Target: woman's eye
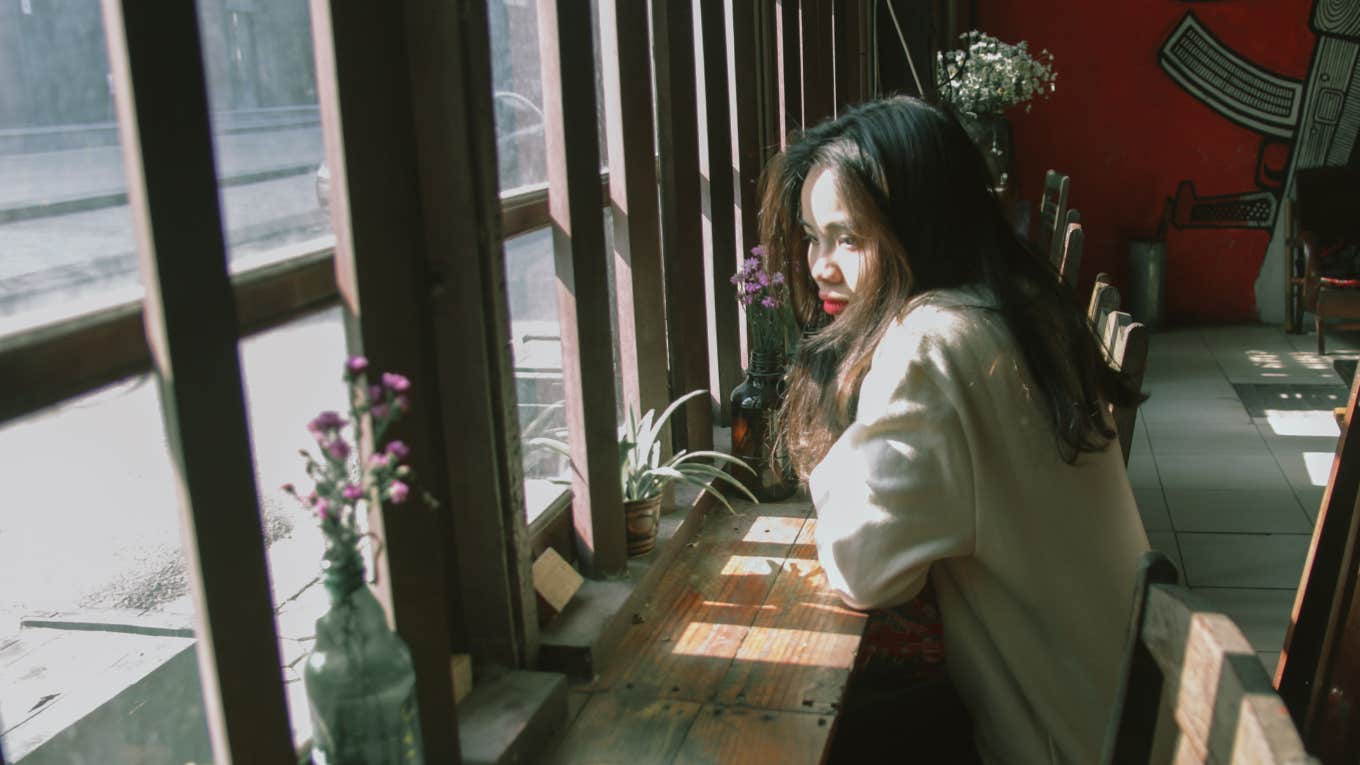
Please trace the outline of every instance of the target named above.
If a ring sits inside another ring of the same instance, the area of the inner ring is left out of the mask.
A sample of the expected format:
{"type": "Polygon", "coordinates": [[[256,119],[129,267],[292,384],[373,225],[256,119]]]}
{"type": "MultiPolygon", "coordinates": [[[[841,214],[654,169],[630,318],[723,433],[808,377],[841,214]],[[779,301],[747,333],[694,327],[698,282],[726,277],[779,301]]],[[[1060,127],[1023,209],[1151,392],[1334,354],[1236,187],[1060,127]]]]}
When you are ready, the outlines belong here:
{"type": "Polygon", "coordinates": [[[849,249],[857,249],[860,241],[855,237],[847,235],[844,235],[838,238],[837,243],[840,246],[849,249]]]}

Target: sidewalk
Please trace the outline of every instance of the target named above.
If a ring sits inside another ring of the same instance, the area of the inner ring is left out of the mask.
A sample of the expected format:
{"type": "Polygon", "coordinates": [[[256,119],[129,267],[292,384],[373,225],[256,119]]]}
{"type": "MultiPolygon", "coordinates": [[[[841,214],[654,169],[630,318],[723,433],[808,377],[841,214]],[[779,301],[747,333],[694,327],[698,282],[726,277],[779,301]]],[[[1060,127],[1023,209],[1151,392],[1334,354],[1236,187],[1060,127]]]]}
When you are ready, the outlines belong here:
{"type": "MultiPolygon", "coordinates": [[[[120,146],[111,145],[34,153],[0,155],[0,224],[121,205],[127,202],[122,151],[120,146]]],[[[214,141],[218,174],[224,187],[314,172],[324,154],[320,124],[307,126],[291,126],[276,130],[219,134],[214,141]]]]}

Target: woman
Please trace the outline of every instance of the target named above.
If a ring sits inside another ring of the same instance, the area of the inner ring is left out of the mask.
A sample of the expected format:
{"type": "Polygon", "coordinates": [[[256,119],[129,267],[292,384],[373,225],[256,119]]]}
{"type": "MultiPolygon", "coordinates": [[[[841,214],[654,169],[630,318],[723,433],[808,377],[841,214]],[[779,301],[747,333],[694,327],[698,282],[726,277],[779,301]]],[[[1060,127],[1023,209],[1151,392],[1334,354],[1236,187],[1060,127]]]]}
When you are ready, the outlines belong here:
{"type": "Polygon", "coordinates": [[[1116,692],[1137,560],[1148,547],[1106,404],[1135,398],[1106,367],[1085,317],[1045,260],[1031,253],[1013,232],[990,192],[984,161],[954,117],[916,99],[896,98],[867,104],[804,133],[765,170],[761,239],[788,281],[804,336],[789,375],[780,447],[809,488],[817,514],[818,556],[832,587],[855,609],[888,608],[913,598],[931,574],[942,616],[949,677],[972,717],[977,755],[986,763],[1096,763],[1116,692]]]}

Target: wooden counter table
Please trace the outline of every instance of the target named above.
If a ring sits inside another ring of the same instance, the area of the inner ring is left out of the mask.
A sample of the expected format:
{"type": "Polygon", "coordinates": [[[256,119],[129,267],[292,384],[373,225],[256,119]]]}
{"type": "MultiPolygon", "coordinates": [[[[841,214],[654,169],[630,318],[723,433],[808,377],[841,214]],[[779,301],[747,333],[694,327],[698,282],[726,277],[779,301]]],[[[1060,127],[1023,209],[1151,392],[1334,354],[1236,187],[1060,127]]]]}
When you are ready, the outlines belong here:
{"type": "Polygon", "coordinates": [[[816,559],[814,535],[816,521],[805,494],[785,503],[737,504],[735,516],[720,506],[708,513],[702,527],[668,572],[598,677],[571,690],[571,720],[549,763],[776,763],[780,765],[822,762],[865,626],[865,614],[846,608],[829,589],[816,559]]]}

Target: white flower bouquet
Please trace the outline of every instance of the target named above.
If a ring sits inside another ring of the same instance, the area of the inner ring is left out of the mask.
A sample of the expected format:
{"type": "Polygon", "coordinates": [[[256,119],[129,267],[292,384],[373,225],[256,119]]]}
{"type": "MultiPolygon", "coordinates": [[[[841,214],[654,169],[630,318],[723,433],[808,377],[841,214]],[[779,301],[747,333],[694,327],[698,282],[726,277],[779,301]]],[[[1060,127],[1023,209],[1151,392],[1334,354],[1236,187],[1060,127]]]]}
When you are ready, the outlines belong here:
{"type": "Polygon", "coordinates": [[[959,111],[975,118],[990,115],[1000,115],[1005,109],[1024,103],[1027,113],[1036,97],[1046,99],[1056,88],[1052,54],[1045,49],[1036,55],[1030,53],[1025,41],[1012,45],[973,29],[959,36],[967,45],[962,49],[938,53],[936,65],[936,75],[941,99],[959,111]]]}

